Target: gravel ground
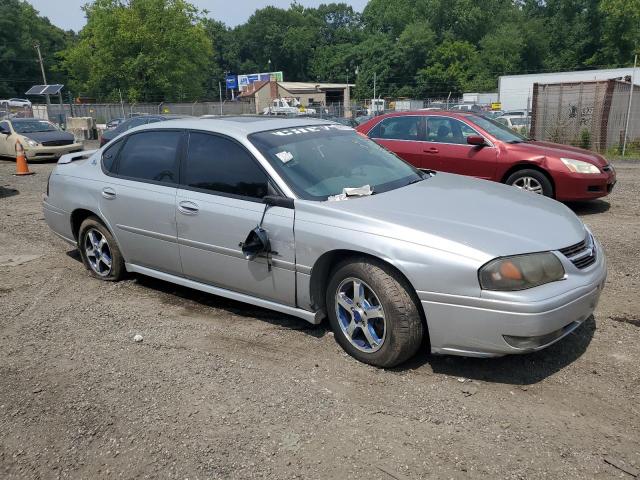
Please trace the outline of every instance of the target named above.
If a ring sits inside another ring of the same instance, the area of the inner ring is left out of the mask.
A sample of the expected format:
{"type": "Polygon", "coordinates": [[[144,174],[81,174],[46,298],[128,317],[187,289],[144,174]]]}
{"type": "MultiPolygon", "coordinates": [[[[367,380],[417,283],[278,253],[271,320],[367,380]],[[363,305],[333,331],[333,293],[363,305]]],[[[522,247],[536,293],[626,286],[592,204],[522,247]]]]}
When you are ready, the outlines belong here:
{"type": "Polygon", "coordinates": [[[640,249],[640,163],[618,163],[619,185],[607,200],[572,206],[605,245],[609,261],[609,279],[594,319],[558,344],[536,354],[487,360],[432,356],[422,353],[400,368],[384,371],[356,362],[341,351],[326,325],[315,327],[287,316],[137,276],[113,285],[92,279],[81,264],[77,252],[50,233],[44,221],[40,201],[52,164],[32,165],[36,176],[14,177],[14,163],[0,159],[0,478],[134,478],[245,479],[249,478],[368,479],[479,478],[537,479],[632,478],[621,470],[640,469],[640,249]],[[135,334],[143,335],[142,343],[132,341],[135,334]]]}

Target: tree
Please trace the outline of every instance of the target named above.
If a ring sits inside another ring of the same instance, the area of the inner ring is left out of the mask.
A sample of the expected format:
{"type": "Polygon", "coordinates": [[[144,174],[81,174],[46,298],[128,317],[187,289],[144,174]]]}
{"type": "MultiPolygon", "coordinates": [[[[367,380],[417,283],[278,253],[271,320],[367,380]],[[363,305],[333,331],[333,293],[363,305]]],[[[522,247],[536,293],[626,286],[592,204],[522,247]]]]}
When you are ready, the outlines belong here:
{"type": "Polygon", "coordinates": [[[33,85],[43,83],[34,43],[38,42],[43,56],[47,80],[51,83],[60,81],[64,84],[64,77],[57,73],[54,69],[56,62],[55,54],[66,46],[73,38],[73,33],[64,31],[52,25],[48,19],[41,17],[35,9],[25,1],[17,0],[1,0],[0,5],[0,67],[0,98],[23,97],[27,89],[33,85]]]}
{"type": "Polygon", "coordinates": [[[602,47],[597,57],[597,61],[620,66],[629,65],[635,55],[640,53],[640,0],[601,0],[599,12],[604,16],[603,26],[602,47]]]}
{"type": "Polygon", "coordinates": [[[68,74],[72,85],[77,91],[100,98],[117,99],[119,89],[130,101],[159,100],[192,100],[201,97],[205,90],[213,54],[212,43],[205,30],[200,12],[192,5],[183,0],[96,0],[84,7],[88,22],[80,33],[78,42],[61,53],[63,67],[68,74]]]}

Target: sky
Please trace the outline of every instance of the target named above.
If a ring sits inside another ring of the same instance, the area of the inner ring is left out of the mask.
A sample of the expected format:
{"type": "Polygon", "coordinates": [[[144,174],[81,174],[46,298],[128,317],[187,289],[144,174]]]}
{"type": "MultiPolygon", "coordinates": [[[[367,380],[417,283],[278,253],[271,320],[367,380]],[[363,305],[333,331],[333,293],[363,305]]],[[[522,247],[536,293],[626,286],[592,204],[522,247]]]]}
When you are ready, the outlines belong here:
{"type": "MultiPolygon", "coordinates": [[[[239,1],[219,0],[188,0],[201,9],[209,10],[209,17],[219,20],[232,27],[245,22],[255,10],[269,5],[286,8],[291,4],[291,0],[243,0],[239,1]]],[[[89,0],[27,0],[39,11],[42,16],[48,17],[53,24],[66,30],[79,31],[85,24],[84,14],[80,7],[89,0]]],[[[334,0],[297,0],[302,6],[311,7],[316,6],[322,3],[330,3],[334,0]]],[[[340,0],[351,5],[358,11],[362,11],[368,0],[340,0]]]]}

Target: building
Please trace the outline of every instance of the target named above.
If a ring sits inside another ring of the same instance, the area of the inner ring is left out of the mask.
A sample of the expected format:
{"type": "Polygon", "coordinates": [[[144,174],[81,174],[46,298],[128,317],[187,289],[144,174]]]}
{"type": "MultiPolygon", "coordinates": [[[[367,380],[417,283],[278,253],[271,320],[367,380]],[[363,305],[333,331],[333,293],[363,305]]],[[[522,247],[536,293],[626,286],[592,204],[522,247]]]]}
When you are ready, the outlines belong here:
{"type": "Polygon", "coordinates": [[[612,149],[620,149],[624,141],[626,128],[627,142],[640,142],[640,86],[634,85],[633,102],[629,111],[631,82],[611,79],[601,81],[534,84],[532,93],[531,136],[537,139],[589,148],[602,152],[612,149]],[[630,113],[628,123],[626,116],[630,113]]]}
{"type": "MultiPolygon", "coordinates": [[[[572,82],[589,82],[633,76],[633,68],[617,68],[615,69],[609,69],[563,72],[517,75],[503,76],[499,77],[499,101],[503,110],[517,110],[530,109],[531,105],[534,84],[552,84],[572,82]]],[[[640,85],[640,69],[638,67],[634,80],[635,85],[640,85]]]]}
{"type": "Polygon", "coordinates": [[[265,108],[269,107],[274,99],[283,98],[295,98],[305,107],[330,107],[348,117],[350,112],[350,88],[354,84],[324,83],[264,81],[256,81],[246,88],[238,97],[242,101],[253,101],[255,105],[255,113],[261,114],[265,108]]]}

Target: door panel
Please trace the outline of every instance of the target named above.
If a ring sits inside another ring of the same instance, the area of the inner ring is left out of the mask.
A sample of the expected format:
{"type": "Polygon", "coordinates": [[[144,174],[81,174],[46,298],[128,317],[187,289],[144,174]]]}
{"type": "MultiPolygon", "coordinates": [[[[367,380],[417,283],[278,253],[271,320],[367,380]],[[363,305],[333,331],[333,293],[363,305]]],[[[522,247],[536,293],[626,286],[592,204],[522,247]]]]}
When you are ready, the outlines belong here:
{"type": "Polygon", "coordinates": [[[111,225],[127,262],[178,275],[182,274],[177,236],[176,213],[175,207],[178,176],[178,160],[177,153],[184,135],[181,131],[171,130],[145,131],[129,135],[126,140],[117,142],[105,151],[102,161],[103,167],[114,172],[114,176],[104,176],[100,186],[100,195],[99,199],[102,213],[111,225]]]}
{"type": "Polygon", "coordinates": [[[245,148],[228,137],[200,132],[190,132],[181,177],[182,188],[178,190],[176,206],[179,243],[184,275],[195,280],[290,305],[295,305],[295,279],[294,210],[275,207],[270,208],[265,215],[263,226],[269,236],[273,252],[270,256],[271,269],[265,256],[250,261],[244,258],[240,245],[259,222],[265,207],[261,199],[269,193],[269,178],[254,158],[245,148]]]}
{"type": "Polygon", "coordinates": [[[260,257],[253,261],[245,260],[240,245],[260,220],[264,207],[262,203],[188,190],[179,189],[176,201],[178,206],[177,223],[183,270],[186,277],[206,283],[290,305],[295,305],[295,277],[294,210],[277,207],[270,208],[265,215],[263,227],[268,233],[273,251],[278,252],[271,255],[272,266],[270,271],[266,257],[260,257]],[[186,207],[196,211],[188,212],[186,207]]]}
{"type": "Polygon", "coordinates": [[[449,117],[427,116],[426,141],[424,151],[427,156],[435,157],[436,170],[487,179],[493,179],[497,166],[497,150],[492,146],[474,146],[466,143],[467,136],[480,134],[461,121],[449,117]]]}
{"type": "Polygon", "coordinates": [[[102,213],[111,225],[118,243],[127,262],[178,275],[182,274],[177,237],[176,215],[175,211],[176,187],[151,184],[123,179],[115,179],[107,176],[101,188],[100,204],[102,213]]]}

